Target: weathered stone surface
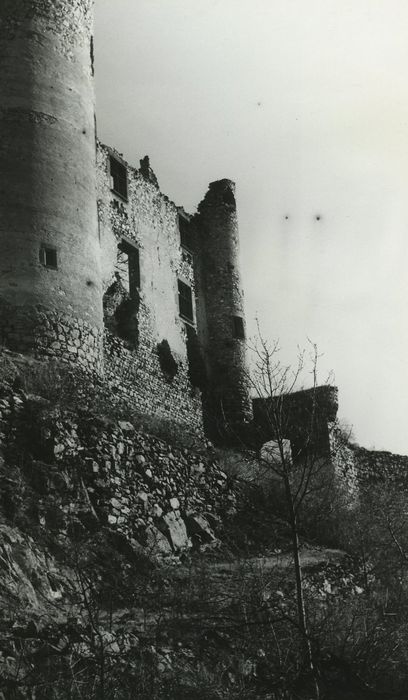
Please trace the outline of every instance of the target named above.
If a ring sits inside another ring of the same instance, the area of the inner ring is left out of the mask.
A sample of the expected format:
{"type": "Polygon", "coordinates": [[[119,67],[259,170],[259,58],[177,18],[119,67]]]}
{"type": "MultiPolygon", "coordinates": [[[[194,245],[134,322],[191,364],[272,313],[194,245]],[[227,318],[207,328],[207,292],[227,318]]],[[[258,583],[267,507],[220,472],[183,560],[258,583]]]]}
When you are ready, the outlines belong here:
{"type": "Polygon", "coordinates": [[[55,575],[56,567],[51,558],[43,553],[33,539],[24,535],[16,529],[8,526],[3,523],[0,527],[0,586],[5,599],[18,600],[21,612],[26,606],[33,613],[40,614],[46,605],[56,601],[61,597],[61,588],[55,584],[57,579],[55,575]],[[54,587],[50,586],[50,577],[54,578],[54,587]]]}
{"type": "Polygon", "coordinates": [[[94,97],[90,48],[93,7],[93,0],[3,0],[0,6],[1,46],[0,73],[2,153],[0,172],[0,187],[7,183],[8,200],[0,202],[0,239],[2,270],[0,281],[0,323],[2,339],[10,348],[23,352],[28,350],[69,362],[78,362],[78,346],[85,352],[81,359],[89,370],[96,371],[101,367],[101,333],[102,329],[101,290],[97,215],[95,205],[96,195],[94,97]],[[55,251],[52,264],[46,263],[44,250],[55,251]],[[94,327],[99,337],[99,345],[95,343],[94,327]],[[19,155],[19,166],[15,167],[17,151],[19,155]],[[20,47],[16,58],[16,43],[20,47]]]}
{"type": "MultiPolygon", "coordinates": [[[[25,450],[31,463],[25,466],[30,478],[30,488],[34,489],[33,503],[39,524],[64,532],[73,527],[91,531],[107,525],[126,538],[144,542],[146,529],[157,526],[167,537],[175,552],[189,546],[183,511],[197,516],[204,511],[216,513],[230,512],[234,502],[228,481],[210,452],[206,455],[185,448],[181,449],[138,429],[129,430],[119,422],[98,418],[82,407],[78,412],[63,408],[6,387],[0,389],[0,420],[4,425],[4,431],[0,433],[0,446],[9,456],[16,449],[25,450]]],[[[21,476],[17,470],[14,478],[10,465],[4,464],[0,474],[0,493],[10,493],[15,508],[31,507],[30,502],[24,506],[17,493],[21,476]]],[[[208,533],[204,521],[197,520],[195,526],[208,533]]]]}
{"type": "Polygon", "coordinates": [[[200,514],[191,514],[187,516],[185,521],[188,535],[200,544],[211,542],[215,540],[215,536],[208,522],[204,516],[200,514]]]}
{"type": "Polygon", "coordinates": [[[351,447],[354,459],[353,464],[355,468],[358,480],[360,484],[388,483],[408,489],[408,456],[398,455],[385,451],[373,451],[353,444],[351,447]]]}
{"type": "Polygon", "coordinates": [[[169,512],[163,516],[161,526],[171,543],[172,547],[175,552],[181,551],[189,547],[190,544],[185,523],[180,516],[173,512],[169,512]]]}
{"type": "Polygon", "coordinates": [[[224,432],[248,422],[252,419],[252,403],[250,397],[250,383],[247,362],[247,348],[245,340],[245,327],[243,293],[240,276],[238,225],[235,196],[235,185],[232,181],[226,179],[210,183],[209,189],[199,206],[196,218],[198,253],[196,262],[198,295],[204,297],[205,323],[198,323],[198,337],[201,344],[207,351],[210,369],[209,378],[209,391],[206,395],[205,412],[207,428],[214,437],[220,439],[224,432]]]}
{"type": "MultiPolygon", "coordinates": [[[[108,322],[104,342],[105,377],[115,391],[120,391],[134,408],[142,412],[157,416],[183,426],[193,433],[203,436],[202,406],[199,392],[193,391],[189,375],[185,326],[179,315],[178,300],[178,277],[182,278],[194,290],[193,260],[184,260],[180,246],[179,213],[177,206],[161,193],[158,184],[146,159],[142,160],[140,169],[129,166],[115,150],[99,144],[97,158],[97,197],[102,246],[104,289],[107,295],[117,280],[117,261],[118,247],[124,238],[139,251],[140,281],[133,321],[137,326],[137,341],[120,334],[117,324],[108,322]],[[110,157],[119,159],[127,171],[127,201],[117,197],[111,188],[110,173],[110,157]],[[175,363],[175,373],[170,376],[162,370],[157,349],[158,339],[167,343],[175,363]]],[[[120,309],[112,311],[110,299],[105,298],[110,317],[120,309]]]]}
{"type": "Polygon", "coordinates": [[[146,530],[146,546],[147,552],[153,556],[168,556],[172,554],[173,550],[171,545],[168,539],[159,529],[152,525],[149,525],[146,530]]]}
{"type": "Polygon", "coordinates": [[[157,504],[154,504],[153,509],[153,513],[156,518],[160,518],[161,517],[163,513],[163,509],[157,504]]]}
{"type": "Polygon", "coordinates": [[[123,432],[126,433],[132,433],[136,430],[135,429],[134,425],[128,421],[118,421],[118,425],[123,432]]]}

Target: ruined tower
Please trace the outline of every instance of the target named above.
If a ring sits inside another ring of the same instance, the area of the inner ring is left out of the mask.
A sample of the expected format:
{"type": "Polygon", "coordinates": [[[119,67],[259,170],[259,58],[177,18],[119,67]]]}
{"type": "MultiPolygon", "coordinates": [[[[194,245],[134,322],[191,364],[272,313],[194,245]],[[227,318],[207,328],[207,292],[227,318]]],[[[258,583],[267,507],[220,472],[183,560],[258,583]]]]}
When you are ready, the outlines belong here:
{"type": "Polygon", "coordinates": [[[246,423],[251,420],[252,412],[246,352],[243,294],[240,277],[238,229],[234,183],[226,179],[210,183],[208,192],[199,206],[196,220],[199,252],[197,310],[198,333],[207,363],[208,383],[206,414],[212,425],[206,426],[210,434],[225,430],[237,431],[246,423]]]}
{"type": "Polygon", "coordinates": [[[67,362],[86,370],[101,372],[97,383],[131,406],[191,427],[201,436],[204,428],[215,439],[242,434],[242,427],[252,419],[246,352],[243,300],[238,264],[238,227],[233,183],[227,179],[212,183],[195,216],[190,217],[160,192],[157,181],[144,159],[140,170],[130,167],[115,149],[96,144],[93,75],[93,0],[0,0],[0,343],[15,351],[67,362]],[[120,279],[121,305],[103,318],[103,295],[120,279]],[[171,377],[160,358],[159,348],[168,347],[173,352],[171,377]]]}
{"type": "Polygon", "coordinates": [[[95,130],[93,76],[93,0],[0,0],[0,342],[21,352],[32,351],[96,368],[100,360],[100,337],[102,326],[102,300],[95,184],[95,130]]]}

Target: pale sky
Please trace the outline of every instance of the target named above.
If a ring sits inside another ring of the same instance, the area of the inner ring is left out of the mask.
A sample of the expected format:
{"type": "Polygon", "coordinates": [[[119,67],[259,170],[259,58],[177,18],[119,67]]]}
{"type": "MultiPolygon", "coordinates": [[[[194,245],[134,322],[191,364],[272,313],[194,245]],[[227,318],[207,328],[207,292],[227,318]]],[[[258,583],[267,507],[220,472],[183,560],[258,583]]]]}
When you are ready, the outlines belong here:
{"type": "Polygon", "coordinates": [[[134,166],[148,153],[163,192],[192,213],[212,180],[228,177],[236,181],[247,320],[250,336],[256,332],[254,317],[258,314],[264,335],[280,341],[284,361],[294,361],[297,345],[304,346],[310,337],[321,351],[321,380],[332,369],[339,389],[340,415],[352,424],[356,440],[366,446],[408,454],[408,363],[407,359],[408,323],[408,2],[399,0],[96,0],[96,89],[99,138],[120,150],[134,166]]]}

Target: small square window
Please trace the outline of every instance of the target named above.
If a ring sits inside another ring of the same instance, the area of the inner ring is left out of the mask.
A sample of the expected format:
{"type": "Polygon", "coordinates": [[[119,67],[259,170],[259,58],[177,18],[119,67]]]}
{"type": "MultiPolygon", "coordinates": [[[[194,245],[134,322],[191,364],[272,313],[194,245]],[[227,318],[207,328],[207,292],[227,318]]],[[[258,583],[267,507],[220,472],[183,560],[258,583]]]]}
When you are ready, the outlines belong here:
{"type": "Polygon", "coordinates": [[[112,191],[123,199],[127,201],[128,197],[127,174],[127,170],[125,165],[118,160],[112,156],[110,156],[110,165],[111,187],[112,191]]]}
{"type": "Polygon", "coordinates": [[[57,249],[46,246],[42,246],[40,249],[40,261],[43,266],[53,269],[58,269],[57,249]]]}
{"type": "Polygon", "coordinates": [[[235,339],[239,339],[244,340],[245,338],[245,333],[243,317],[235,316],[233,318],[233,336],[235,339]]]}
{"type": "Polygon", "coordinates": [[[192,298],[192,292],[191,287],[186,284],[180,280],[178,280],[179,307],[179,312],[181,317],[190,323],[194,323],[193,305],[192,298]]]}

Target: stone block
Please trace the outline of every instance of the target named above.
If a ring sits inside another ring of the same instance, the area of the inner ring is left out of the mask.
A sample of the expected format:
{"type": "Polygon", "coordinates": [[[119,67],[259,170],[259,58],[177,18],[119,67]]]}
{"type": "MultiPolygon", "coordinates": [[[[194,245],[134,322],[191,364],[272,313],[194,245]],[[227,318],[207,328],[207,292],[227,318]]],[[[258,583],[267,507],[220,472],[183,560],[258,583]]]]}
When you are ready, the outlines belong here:
{"type": "Polygon", "coordinates": [[[191,544],[187,532],[186,526],[183,520],[173,512],[170,512],[163,516],[162,521],[165,532],[171,543],[172,547],[175,552],[181,551],[187,549],[191,544]]]}
{"type": "Polygon", "coordinates": [[[169,541],[165,535],[158,529],[155,526],[151,525],[146,528],[146,548],[149,554],[153,556],[169,556],[173,553],[172,547],[169,541]]]}
{"type": "Polygon", "coordinates": [[[208,543],[215,540],[215,536],[207,520],[201,514],[195,513],[187,516],[185,521],[188,535],[200,544],[208,543]]]}
{"type": "Polygon", "coordinates": [[[135,428],[131,422],[127,421],[119,421],[118,424],[121,430],[125,433],[131,433],[135,432],[135,428]]]}

